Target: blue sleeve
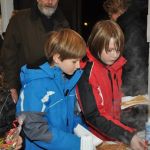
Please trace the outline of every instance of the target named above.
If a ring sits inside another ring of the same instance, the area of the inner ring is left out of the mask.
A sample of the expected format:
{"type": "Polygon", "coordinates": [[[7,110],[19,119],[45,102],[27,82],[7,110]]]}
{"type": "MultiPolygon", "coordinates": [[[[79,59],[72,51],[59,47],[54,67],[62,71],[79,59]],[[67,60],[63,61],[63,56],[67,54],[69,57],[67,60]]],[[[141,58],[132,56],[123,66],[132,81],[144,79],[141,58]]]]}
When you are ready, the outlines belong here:
{"type": "MultiPolygon", "coordinates": [[[[68,150],[66,149],[79,150],[80,148],[80,138],[75,135],[61,130],[61,129],[51,126],[51,125],[47,120],[45,116],[45,113],[41,111],[43,107],[43,103],[41,101],[42,97],[46,94],[46,90],[44,90],[45,88],[41,88],[41,84],[41,83],[36,82],[36,84],[30,84],[25,86],[21,92],[18,103],[17,104],[17,111],[18,115],[21,113],[25,115],[25,119],[23,129],[26,135],[30,140],[31,141],[40,147],[41,147],[48,150],[52,149],[55,150],[55,149],[59,150],[68,150]]],[[[42,87],[44,87],[44,85],[42,85],[42,87]]]]}
{"type": "Polygon", "coordinates": [[[41,147],[42,147],[48,150],[71,150],[69,149],[74,150],[80,150],[80,138],[72,134],[64,132],[56,128],[51,128],[52,139],[50,140],[48,141],[50,142],[35,141],[35,143],[41,147]]]}

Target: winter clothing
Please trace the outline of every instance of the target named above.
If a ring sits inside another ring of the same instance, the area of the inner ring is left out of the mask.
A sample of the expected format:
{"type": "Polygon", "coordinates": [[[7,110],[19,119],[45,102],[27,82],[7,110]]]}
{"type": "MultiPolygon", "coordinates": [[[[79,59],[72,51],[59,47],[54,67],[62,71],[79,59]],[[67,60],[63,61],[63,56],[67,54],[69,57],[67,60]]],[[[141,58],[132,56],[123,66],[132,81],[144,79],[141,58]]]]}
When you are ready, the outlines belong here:
{"type": "Polygon", "coordinates": [[[75,86],[80,77],[82,73],[82,70],[77,70],[72,77],[68,79],[64,77],[62,71],[57,66],[52,67],[51,68],[47,62],[39,67],[39,69],[28,69],[26,65],[22,67],[21,72],[21,79],[22,87],[18,103],[17,104],[17,114],[22,113],[25,117],[24,125],[23,128],[25,133],[28,138],[26,138],[26,150],[39,150],[43,149],[52,150],[80,150],[80,138],[73,134],[73,130],[75,126],[79,123],[81,124],[82,122],[79,116],[75,112],[76,97],[75,92],[75,86]]]}
{"type": "Polygon", "coordinates": [[[122,88],[125,96],[134,96],[138,95],[147,94],[148,86],[148,67],[149,45],[147,42],[146,35],[147,27],[147,18],[148,10],[147,8],[148,4],[148,0],[131,0],[131,5],[124,14],[123,14],[117,19],[117,23],[119,24],[123,31],[125,36],[125,48],[123,52],[123,56],[127,59],[127,62],[124,67],[122,81],[123,81],[122,88]]]}
{"type": "Polygon", "coordinates": [[[16,13],[16,15],[12,17],[8,26],[4,42],[2,49],[2,56],[4,64],[4,68],[7,82],[8,82],[8,87],[11,88],[18,88],[20,83],[19,78],[20,69],[24,64],[28,64],[33,65],[37,63],[38,65],[38,61],[45,56],[44,53],[44,45],[48,35],[49,31],[56,30],[60,28],[70,27],[69,26],[67,21],[64,17],[62,13],[59,8],[57,8],[54,14],[49,18],[41,14],[36,5],[33,8],[24,10],[20,10],[20,11],[16,13]]]}
{"type": "Polygon", "coordinates": [[[84,115],[85,119],[91,128],[91,131],[99,137],[103,139],[104,140],[108,140],[113,139],[125,142],[125,143],[129,144],[130,141],[133,135],[133,129],[130,128],[124,125],[119,121],[120,119],[120,114],[121,96],[122,94],[120,90],[122,80],[121,82],[122,66],[125,64],[126,60],[122,57],[119,58],[113,65],[109,66],[107,66],[92,56],[92,55],[88,49],[87,55],[88,59],[84,68],[84,72],[78,83],[78,87],[77,90],[79,103],[84,115]]]}

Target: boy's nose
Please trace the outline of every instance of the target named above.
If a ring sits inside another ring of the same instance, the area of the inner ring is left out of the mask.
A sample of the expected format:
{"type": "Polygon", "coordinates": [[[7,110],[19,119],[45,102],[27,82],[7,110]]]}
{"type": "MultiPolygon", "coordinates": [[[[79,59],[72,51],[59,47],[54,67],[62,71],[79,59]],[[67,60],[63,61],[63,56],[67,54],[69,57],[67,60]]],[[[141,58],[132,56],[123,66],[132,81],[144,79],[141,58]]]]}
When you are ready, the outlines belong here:
{"type": "Polygon", "coordinates": [[[115,51],[112,51],[111,53],[112,57],[116,58],[120,55],[115,51]]]}
{"type": "Polygon", "coordinates": [[[80,68],[80,61],[76,62],[76,67],[77,69],[80,68]]]}

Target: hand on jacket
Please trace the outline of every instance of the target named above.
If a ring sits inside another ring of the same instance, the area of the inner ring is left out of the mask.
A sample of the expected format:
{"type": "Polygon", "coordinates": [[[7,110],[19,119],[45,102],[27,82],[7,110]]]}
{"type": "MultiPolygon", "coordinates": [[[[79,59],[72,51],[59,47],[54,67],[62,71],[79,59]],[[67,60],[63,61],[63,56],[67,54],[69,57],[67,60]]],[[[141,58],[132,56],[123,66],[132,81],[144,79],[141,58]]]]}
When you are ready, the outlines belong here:
{"type": "Polygon", "coordinates": [[[16,103],[18,99],[18,94],[16,89],[10,89],[12,100],[13,98],[14,103],[16,103]]]}
{"type": "Polygon", "coordinates": [[[147,150],[147,144],[146,146],[145,140],[144,140],[140,138],[136,135],[135,134],[132,138],[130,145],[131,149],[134,150],[147,150]]]}

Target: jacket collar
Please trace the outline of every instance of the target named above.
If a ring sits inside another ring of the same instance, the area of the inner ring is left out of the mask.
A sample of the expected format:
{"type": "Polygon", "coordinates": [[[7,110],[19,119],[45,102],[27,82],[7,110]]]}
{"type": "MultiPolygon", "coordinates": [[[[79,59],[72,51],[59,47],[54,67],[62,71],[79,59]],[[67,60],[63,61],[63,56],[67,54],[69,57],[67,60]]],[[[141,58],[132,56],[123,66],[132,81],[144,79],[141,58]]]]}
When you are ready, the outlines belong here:
{"type": "Polygon", "coordinates": [[[89,49],[87,49],[87,55],[89,59],[89,61],[95,62],[94,63],[94,64],[99,66],[99,65],[104,67],[110,70],[112,70],[116,71],[122,67],[126,62],[126,59],[122,56],[113,64],[110,66],[108,66],[104,64],[101,62],[99,61],[101,60],[96,59],[91,53],[89,49]]]}
{"type": "MultiPolygon", "coordinates": [[[[54,78],[58,79],[62,79],[62,74],[63,74],[60,68],[56,66],[52,67],[49,67],[51,66],[47,63],[49,62],[44,63],[44,64],[39,67],[46,72],[49,76],[49,77],[54,79],[54,78]]],[[[66,84],[65,89],[68,90],[72,90],[70,89],[74,88],[82,74],[83,71],[80,69],[79,69],[71,76],[72,77],[66,80],[66,84]]]]}

